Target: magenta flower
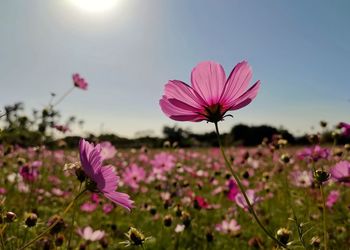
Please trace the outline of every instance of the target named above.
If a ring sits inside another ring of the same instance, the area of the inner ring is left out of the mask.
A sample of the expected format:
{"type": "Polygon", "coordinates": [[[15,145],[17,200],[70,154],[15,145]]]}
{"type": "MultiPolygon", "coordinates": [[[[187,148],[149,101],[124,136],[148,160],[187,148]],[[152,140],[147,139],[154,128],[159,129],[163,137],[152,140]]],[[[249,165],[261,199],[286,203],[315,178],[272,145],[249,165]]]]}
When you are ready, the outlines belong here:
{"type": "Polygon", "coordinates": [[[239,193],[239,189],[238,186],[234,180],[230,179],[228,184],[228,188],[229,190],[227,194],[227,198],[232,201],[235,201],[235,198],[238,193],[239,193]]]}
{"type": "Polygon", "coordinates": [[[89,179],[87,183],[90,190],[94,191],[98,191],[102,193],[106,198],[130,211],[133,202],[128,195],[124,193],[116,192],[119,177],[115,174],[113,166],[110,165],[106,166],[102,166],[101,146],[99,144],[95,146],[91,144],[83,139],[81,139],[79,143],[80,158],[83,170],[89,179]]]}
{"type": "Polygon", "coordinates": [[[340,196],[340,192],[336,190],[334,190],[330,192],[327,198],[326,205],[328,208],[332,208],[339,198],[340,196]]]}
{"type": "Polygon", "coordinates": [[[38,167],[39,165],[35,164],[38,162],[32,162],[34,163],[24,165],[20,168],[19,172],[22,177],[24,181],[29,182],[35,182],[39,177],[39,172],[38,167]]]}
{"type": "Polygon", "coordinates": [[[340,122],[338,126],[341,130],[342,128],[342,134],[345,136],[350,136],[350,124],[344,122],[341,122],[341,124],[340,122]]]}
{"type": "Polygon", "coordinates": [[[81,77],[78,73],[76,73],[72,75],[73,82],[75,87],[79,88],[83,90],[87,90],[88,84],[85,80],[85,79],[81,77]]]}
{"type": "Polygon", "coordinates": [[[252,71],[246,60],[236,65],[227,79],[223,67],[216,62],[206,61],[199,64],[192,70],[191,79],[191,86],[179,80],[171,80],[165,86],[164,94],[159,103],[163,112],[169,117],[174,120],[181,121],[188,121],[197,122],[205,120],[215,123],[222,120],[227,112],[231,110],[237,110],[242,108],[249,104],[257,95],[260,85],[260,81],[258,81],[247,90],[247,88],[252,77],[252,71]]]}
{"type": "Polygon", "coordinates": [[[335,165],[331,170],[331,174],[332,178],[336,179],[338,182],[342,182],[350,184],[350,162],[346,161],[341,161],[335,165]]]}

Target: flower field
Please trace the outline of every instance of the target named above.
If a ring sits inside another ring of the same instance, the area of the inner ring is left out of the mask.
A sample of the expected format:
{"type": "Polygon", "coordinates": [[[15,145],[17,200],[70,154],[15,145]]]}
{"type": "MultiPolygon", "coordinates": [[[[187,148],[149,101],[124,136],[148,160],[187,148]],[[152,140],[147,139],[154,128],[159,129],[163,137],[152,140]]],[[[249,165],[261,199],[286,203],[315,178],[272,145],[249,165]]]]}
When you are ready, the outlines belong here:
{"type": "MultiPolygon", "coordinates": [[[[278,246],[265,235],[254,220],[244,199],[235,181],[227,168],[218,148],[206,149],[187,149],[167,148],[156,150],[141,149],[119,150],[107,142],[103,142],[99,153],[105,165],[111,165],[110,170],[119,176],[117,191],[128,194],[133,202],[131,212],[104,196],[100,190],[86,190],[67,211],[66,208],[86,184],[78,173],[82,166],[79,157],[79,147],[74,151],[49,150],[44,147],[30,148],[10,147],[1,146],[1,180],[0,184],[1,198],[1,242],[3,249],[18,249],[37,237],[41,235],[29,248],[36,249],[67,249],[69,244],[72,249],[124,249],[125,247],[151,249],[271,249],[278,246]]],[[[227,148],[226,152],[235,171],[239,177],[260,220],[270,232],[292,249],[319,249],[324,246],[322,197],[319,186],[321,185],[325,198],[326,227],[329,249],[347,249],[350,240],[349,233],[349,207],[350,201],[349,188],[350,156],[349,147],[334,147],[284,148],[280,139],[279,143],[265,144],[255,148],[227,148]],[[313,169],[322,169],[332,175],[322,182],[313,173],[313,169]]]]}

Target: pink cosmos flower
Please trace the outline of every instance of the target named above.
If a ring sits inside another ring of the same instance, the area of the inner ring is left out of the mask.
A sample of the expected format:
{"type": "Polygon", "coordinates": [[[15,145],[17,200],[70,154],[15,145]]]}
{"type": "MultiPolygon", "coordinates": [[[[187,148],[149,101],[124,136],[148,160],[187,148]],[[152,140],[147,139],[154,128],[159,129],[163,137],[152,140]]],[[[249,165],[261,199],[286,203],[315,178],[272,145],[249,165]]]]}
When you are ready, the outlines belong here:
{"type": "Polygon", "coordinates": [[[33,182],[37,180],[39,176],[38,164],[34,164],[37,162],[34,162],[30,164],[26,164],[21,167],[19,171],[20,175],[22,176],[23,180],[29,182],[33,182]]]}
{"type": "Polygon", "coordinates": [[[114,205],[110,203],[105,203],[107,204],[103,204],[102,209],[105,214],[108,214],[112,212],[114,208],[114,205]]]}
{"type": "Polygon", "coordinates": [[[344,122],[340,122],[342,123],[339,123],[338,127],[342,129],[342,134],[345,136],[350,136],[350,124],[344,122]]]}
{"type": "MultiPolygon", "coordinates": [[[[242,193],[238,193],[235,197],[235,201],[238,206],[242,208],[246,211],[248,211],[249,208],[247,203],[242,193]]],[[[255,191],[251,189],[248,189],[246,192],[247,198],[248,196],[249,201],[252,206],[257,202],[261,200],[261,198],[257,196],[256,195],[255,191]]]]}
{"type": "Polygon", "coordinates": [[[102,149],[101,153],[103,161],[104,160],[110,159],[114,157],[117,152],[116,148],[112,145],[112,143],[108,141],[105,141],[100,143],[102,149]]]}
{"type": "Polygon", "coordinates": [[[350,162],[346,161],[341,161],[335,165],[331,170],[331,174],[332,178],[336,179],[337,181],[350,184],[350,162]]]}
{"type": "Polygon", "coordinates": [[[303,170],[305,171],[296,170],[290,173],[290,177],[292,180],[292,184],[293,184],[298,187],[305,187],[303,188],[309,187],[312,185],[313,181],[313,176],[311,171],[303,170]]]}
{"type": "Polygon", "coordinates": [[[139,188],[139,182],[145,180],[146,174],[143,168],[135,164],[132,164],[131,166],[127,168],[123,174],[123,179],[124,183],[133,189],[136,190],[139,188]]]}
{"type": "Polygon", "coordinates": [[[237,64],[227,79],[223,67],[218,63],[210,61],[200,62],[192,71],[191,76],[191,86],[179,80],[171,80],[165,86],[164,94],[159,103],[163,112],[172,119],[178,121],[188,121],[197,122],[205,120],[215,123],[223,119],[227,111],[241,109],[250,103],[257,95],[260,85],[260,81],[258,81],[247,90],[247,88],[252,77],[252,70],[246,61],[237,64]]]}
{"type": "Polygon", "coordinates": [[[241,228],[241,227],[237,222],[236,220],[232,219],[230,221],[224,220],[219,224],[216,225],[215,228],[218,231],[225,234],[234,234],[232,235],[238,234],[241,228]]]}
{"type": "Polygon", "coordinates": [[[80,206],[80,210],[84,212],[90,213],[95,211],[97,209],[98,205],[97,203],[90,202],[86,202],[84,203],[80,206]]]}
{"type": "Polygon", "coordinates": [[[130,211],[133,202],[127,194],[114,191],[117,189],[117,185],[119,181],[119,177],[115,174],[113,166],[110,165],[106,166],[102,166],[101,147],[99,144],[95,146],[91,144],[83,139],[81,139],[79,143],[80,158],[83,170],[89,179],[90,183],[88,183],[90,190],[97,191],[101,192],[106,198],[130,211]]]}
{"type": "Polygon", "coordinates": [[[72,75],[73,83],[74,81],[74,86],[83,90],[87,90],[88,84],[85,80],[85,79],[81,77],[78,73],[76,73],[72,75]]]}
{"type": "Polygon", "coordinates": [[[230,179],[228,185],[229,190],[227,196],[228,199],[232,201],[236,201],[235,200],[236,195],[240,192],[238,186],[234,180],[230,179]]]}
{"type": "Polygon", "coordinates": [[[339,198],[340,196],[340,192],[336,190],[334,190],[330,192],[327,198],[326,205],[328,208],[332,208],[339,198]]]}
{"type": "Polygon", "coordinates": [[[82,229],[83,228],[79,228],[77,231],[77,232],[84,240],[94,242],[94,241],[98,241],[102,239],[105,235],[105,232],[101,230],[92,231],[94,230],[89,226],[86,227],[82,229]]]}

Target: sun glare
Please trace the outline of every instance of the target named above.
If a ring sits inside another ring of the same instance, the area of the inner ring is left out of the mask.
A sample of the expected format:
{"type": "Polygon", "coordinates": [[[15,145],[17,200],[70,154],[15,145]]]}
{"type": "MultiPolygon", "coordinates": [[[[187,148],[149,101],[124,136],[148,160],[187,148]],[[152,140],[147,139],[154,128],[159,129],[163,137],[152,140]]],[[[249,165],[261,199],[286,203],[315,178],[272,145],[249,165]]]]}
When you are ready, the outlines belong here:
{"type": "Polygon", "coordinates": [[[80,9],[89,12],[94,13],[98,13],[107,11],[112,9],[116,6],[119,1],[120,0],[70,0],[71,4],[72,3],[80,9]]]}

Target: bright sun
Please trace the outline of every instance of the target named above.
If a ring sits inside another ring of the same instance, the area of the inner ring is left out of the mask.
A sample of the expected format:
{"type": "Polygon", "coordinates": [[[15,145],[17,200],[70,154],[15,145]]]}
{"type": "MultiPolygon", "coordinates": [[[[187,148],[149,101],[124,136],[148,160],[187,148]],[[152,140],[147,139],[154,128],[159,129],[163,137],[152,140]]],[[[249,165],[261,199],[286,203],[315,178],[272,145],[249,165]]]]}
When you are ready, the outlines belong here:
{"type": "Polygon", "coordinates": [[[103,12],[110,10],[114,7],[115,7],[119,0],[70,0],[70,2],[71,2],[79,8],[86,11],[94,13],[103,12]]]}

